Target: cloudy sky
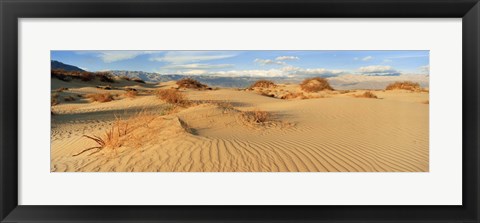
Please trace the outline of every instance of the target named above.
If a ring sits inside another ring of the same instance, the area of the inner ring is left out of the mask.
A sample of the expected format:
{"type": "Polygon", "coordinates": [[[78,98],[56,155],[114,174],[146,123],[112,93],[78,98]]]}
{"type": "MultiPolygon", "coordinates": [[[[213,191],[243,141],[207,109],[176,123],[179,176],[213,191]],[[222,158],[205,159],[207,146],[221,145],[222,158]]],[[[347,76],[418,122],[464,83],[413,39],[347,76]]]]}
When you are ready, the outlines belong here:
{"type": "Polygon", "coordinates": [[[374,76],[397,76],[405,74],[429,74],[429,51],[51,51],[51,59],[77,66],[90,71],[121,70],[155,72],[163,74],[234,76],[277,77],[298,77],[321,76],[329,77],[348,74],[374,76]]]}

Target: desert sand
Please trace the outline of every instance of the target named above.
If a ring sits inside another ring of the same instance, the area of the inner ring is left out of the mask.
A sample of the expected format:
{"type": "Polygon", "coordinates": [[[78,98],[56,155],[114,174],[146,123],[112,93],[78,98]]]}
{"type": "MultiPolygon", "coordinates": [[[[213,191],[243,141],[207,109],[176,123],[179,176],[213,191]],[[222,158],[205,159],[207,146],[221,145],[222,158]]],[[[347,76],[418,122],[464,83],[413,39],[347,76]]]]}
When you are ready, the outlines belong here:
{"type": "Polygon", "coordinates": [[[355,96],[363,94],[366,90],[340,91],[328,91],[312,94],[304,94],[305,98],[279,99],[285,92],[301,92],[297,84],[280,84],[274,88],[255,90],[221,88],[209,90],[179,89],[193,105],[174,108],[153,94],[154,90],[176,88],[175,82],[153,84],[119,80],[108,90],[95,87],[107,85],[102,82],[63,81],[52,79],[51,92],[59,95],[59,104],[52,106],[51,135],[51,172],[75,171],[94,172],[254,172],[429,172],[429,92],[371,90],[378,98],[366,98],[355,96]],[[115,128],[115,123],[123,128],[122,138],[116,147],[94,148],[100,146],[93,138],[98,137],[103,138],[108,130],[115,128]],[[268,121],[257,123],[246,120],[244,111],[264,110],[270,114],[268,121]],[[115,100],[103,103],[89,101],[84,94],[107,93],[116,94],[115,100]],[[125,88],[135,88],[139,94],[135,97],[125,97],[125,88]],[[62,98],[73,96],[73,100],[65,102],[62,98]],[[68,88],[58,93],[58,88],[68,88]]]}

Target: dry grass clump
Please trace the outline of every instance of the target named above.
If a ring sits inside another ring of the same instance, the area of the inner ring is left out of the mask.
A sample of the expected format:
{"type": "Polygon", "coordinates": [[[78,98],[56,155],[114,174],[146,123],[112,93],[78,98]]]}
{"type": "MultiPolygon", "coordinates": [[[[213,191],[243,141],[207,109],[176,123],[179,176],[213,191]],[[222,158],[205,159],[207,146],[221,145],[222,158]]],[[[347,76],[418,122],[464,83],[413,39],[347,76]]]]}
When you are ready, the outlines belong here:
{"type": "Polygon", "coordinates": [[[261,88],[265,88],[276,87],[276,84],[274,82],[267,80],[259,80],[257,81],[250,86],[250,88],[261,87],[261,88]]]}
{"type": "Polygon", "coordinates": [[[111,128],[107,129],[103,135],[85,135],[83,136],[93,141],[98,145],[83,150],[72,156],[77,156],[91,150],[98,150],[88,155],[96,153],[103,149],[108,148],[113,150],[123,146],[133,145],[137,146],[142,144],[142,136],[137,136],[132,133],[136,130],[141,127],[148,127],[148,123],[149,123],[155,119],[155,116],[144,111],[141,111],[130,117],[126,119],[122,119],[116,116],[115,117],[115,121],[112,125],[111,128]]]}
{"type": "Polygon", "coordinates": [[[304,95],[303,92],[295,92],[297,93],[288,92],[288,93],[281,96],[280,99],[297,99],[297,98],[301,99],[305,99],[308,97],[304,95]]]}
{"type": "Polygon", "coordinates": [[[359,95],[355,95],[355,97],[362,98],[371,98],[376,99],[379,97],[370,91],[367,91],[365,92],[364,93],[359,95]]]}
{"type": "Polygon", "coordinates": [[[241,117],[246,121],[250,123],[254,123],[259,124],[264,123],[268,121],[270,117],[270,113],[269,113],[265,111],[258,110],[254,110],[252,111],[244,111],[241,113],[241,117]]]}
{"type": "Polygon", "coordinates": [[[404,90],[417,91],[421,91],[421,88],[419,83],[408,81],[398,82],[398,81],[391,84],[389,84],[386,88],[386,90],[404,90]]]}
{"type": "Polygon", "coordinates": [[[429,100],[427,100],[425,101],[420,102],[423,104],[429,104],[429,100]]]}
{"type": "Polygon", "coordinates": [[[178,105],[182,105],[186,103],[186,99],[183,93],[175,89],[160,89],[156,91],[156,93],[157,97],[166,102],[172,104],[178,105]]]}
{"type": "Polygon", "coordinates": [[[208,87],[207,85],[203,84],[196,80],[192,78],[184,78],[182,79],[177,81],[176,83],[180,88],[197,89],[204,89],[208,87]]]}
{"type": "Polygon", "coordinates": [[[114,99],[113,95],[112,95],[108,93],[99,93],[97,94],[90,94],[86,95],[86,98],[90,99],[93,102],[101,102],[101,103],[113,101],[114,99]]]}
{"type": "Polygon", "coordinates": [[[306,92],[316,92],[326,90],[334,90],[325,78],[317,77],[313,77],[315,78],[309,78],[304,80],[300,85],[301,89],[306,92]]]}

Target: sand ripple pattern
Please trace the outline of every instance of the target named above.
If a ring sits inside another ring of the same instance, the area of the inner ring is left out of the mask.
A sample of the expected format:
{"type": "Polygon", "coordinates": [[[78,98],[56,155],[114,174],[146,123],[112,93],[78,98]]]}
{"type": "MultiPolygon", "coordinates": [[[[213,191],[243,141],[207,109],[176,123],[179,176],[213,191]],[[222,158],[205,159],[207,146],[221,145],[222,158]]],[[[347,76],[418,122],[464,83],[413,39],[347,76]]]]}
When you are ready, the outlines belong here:
{"type": "MultiPolygon", "coordinates": [[[[113,151],[105,151],[92,155],[70,156],[75,152],[89,145],[79,135],[71,134],[75,129],[61,128],[52,130],[52,171],[107,171],[178,172],[424,172],[429,171],[429,140],[428,105],[417,103],[366,99],[334,98],[303,100],[288,104],[283,100],[265,99],[260,100],[272,100],[265,104],[264,109],[276,114],[282,114],[276,117],[293,124],[288,126],[276,125],[254,128],[242,124],[235,114],[207,106],[191,108],[171,117],[152,123],[153,129],[144,130],[146,144],[138,148],[123,148],[113,151]],[[192,130],[186,132],[185,125],[192,130]]],[[[75,128],[84,132],[90,130],[95,131],[103,123],[99,122],[87,128],[85,123],[78,123],[75,128]]]]}

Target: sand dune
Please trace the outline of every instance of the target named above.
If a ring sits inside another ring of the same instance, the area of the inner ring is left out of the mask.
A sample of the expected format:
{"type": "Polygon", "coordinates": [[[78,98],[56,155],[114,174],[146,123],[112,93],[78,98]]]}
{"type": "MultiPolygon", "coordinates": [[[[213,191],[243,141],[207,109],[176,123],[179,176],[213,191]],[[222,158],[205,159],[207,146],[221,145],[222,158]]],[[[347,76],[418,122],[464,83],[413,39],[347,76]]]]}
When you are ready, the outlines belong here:
{"type": "MultiPolygon", "coordinates": [[[[59,81],[52,84],[52,90],[62,87],[69,87],[61,94],[83,94],[101,92],[123,93],[122,87],[130,87],[145,91],[134,98],[124,98],[120,96],[113,101],[104,103],[90,102],[84,99],[73,102],[63,102],[52,107],[52,128],[51,171],[93,171],[202,172],[206,171],[221,172],[351,172],[429,172],[429,105],[423,102],[428,101],[428,92],[384,91],[372,91],[381,99],[359,98],[353,96],[364,91],[339,92],[335,91],[325,92],[305,100],[296,99],[286,100],[262,95],[258,92],[232,89],[204,90],[181,90],[194,105],[173,111],[169,105],[147,91],[157,89],[175,87],[173,83],[162,83],[158,85],[123,83],[112,84],[113,90],[103,90],[75,81],[67,83],[59,81]],[[85,136],[102,136],[113,126],[117,117],[135,126],[122,141],[122,145],[115,149],[93,149],[76,156],[80,152],[98,144],[85,136]],[[251,111],[256,109],[269,112],[272,116],[266,123],[251,123],[243,118],[244,111],[251,111]],[[143,115],[134,115],[141,111],[143,115]]],[[[280,94],[285,91],[298,91],[298,85],[283,85],[269,91],[280,94]]]]}

